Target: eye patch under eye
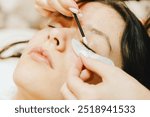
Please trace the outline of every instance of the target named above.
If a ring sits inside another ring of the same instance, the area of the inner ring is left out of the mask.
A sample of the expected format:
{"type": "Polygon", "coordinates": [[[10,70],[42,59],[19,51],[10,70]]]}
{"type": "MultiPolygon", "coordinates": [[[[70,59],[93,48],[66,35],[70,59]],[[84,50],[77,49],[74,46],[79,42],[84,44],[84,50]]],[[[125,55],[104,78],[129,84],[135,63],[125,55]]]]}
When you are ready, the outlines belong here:
{"type": "Polygon", "coordinates": [[[109,65],[115,66],[114,65],[113,61],[108,58],[102,56],[94,53],[86,48],[84,45],[75,39],[72,39],[72,46],[74,51],[78,56],[82,55],[88,58],[94,59],[109,65]]]}
{"type": "Polygon", "coordinates": [[[90,48],[83,42],[81,43],[89,50],[95,53],[97,53],[95,51],[90,48]]]}

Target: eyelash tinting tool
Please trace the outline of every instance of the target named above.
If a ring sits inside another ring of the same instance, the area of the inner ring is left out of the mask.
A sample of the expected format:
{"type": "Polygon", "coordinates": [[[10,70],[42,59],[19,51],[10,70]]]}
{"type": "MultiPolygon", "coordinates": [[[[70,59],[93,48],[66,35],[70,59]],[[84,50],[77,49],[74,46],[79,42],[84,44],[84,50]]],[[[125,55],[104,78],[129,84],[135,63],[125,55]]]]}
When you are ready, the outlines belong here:
{"type": "Polygon", "coordinates": [[[73,15],[74,17],[80,32],[84,43],[87,45],[87,38],[86,38],[83,30],[79,21],[77,14],[73,13],[73,15]]]}

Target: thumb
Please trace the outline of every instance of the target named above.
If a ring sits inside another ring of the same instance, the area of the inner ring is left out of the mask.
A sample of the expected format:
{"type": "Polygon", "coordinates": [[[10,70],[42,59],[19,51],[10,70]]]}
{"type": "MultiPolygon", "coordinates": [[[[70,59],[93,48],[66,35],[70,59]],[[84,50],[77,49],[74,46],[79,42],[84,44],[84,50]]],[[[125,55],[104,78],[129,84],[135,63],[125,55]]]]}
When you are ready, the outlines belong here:
{"type": "MultiPolygon", "coordinates": [[[[61,2],[58,0],[48,0],[48,3],[49,5],[54,7],[57,11],[66,16],[71,16],[72,15],[70,11],[68,10],[63,6],[62,7],[62,3],[65,1],[61,2]]],[[[68,4],[68,3],[69,2],[65,3],[68,4]]]]}
{"type": "Polygon", "coordinates": [[[79,56],[80,56],[84,66],[85,66],[86,70],[87,68],[88,70],[93,72],[100,76],[101,76],[102,80],[106,79],[108,75],[108,71],[109,73],[109,77],[112,72],[113,74],[114,69],[114,65],[112,61],[111,60],[107,58],[94,53],[86,48],[85,46],[78,41],[74,39],[72,39],[72,46],[75,53],[79,56]]]}
{"type": "Polygon", "coordinates": [[[89,91],[93,89],[92,85],[89,84],[83,81],[83,80],[80,76],[80,69],[77,67],[72,67],[70,70],[69,77],[67,81],[66,80],[66,84],[67,86],[69,91],[73,93],[71,94],[75,96],[74,97],[78,98],[76,99],[81,99],[82,97],[86,97],[84,96],[89,93],[89,91]]]}
{"type": "Polygon", "coordinates": [[[94,59],[88,58],[82,55],[81,54],[81,59],[83,63],[83,65],[84,65],[87,70],[88,68],[88,70],[93,72],[100,76],[101,76],[102,80],[103,80],[107,79],[108,75],[108,71],[110,75],[110,73],[111,73],[113,69],[112,66],[108,65],[94,59]]]}

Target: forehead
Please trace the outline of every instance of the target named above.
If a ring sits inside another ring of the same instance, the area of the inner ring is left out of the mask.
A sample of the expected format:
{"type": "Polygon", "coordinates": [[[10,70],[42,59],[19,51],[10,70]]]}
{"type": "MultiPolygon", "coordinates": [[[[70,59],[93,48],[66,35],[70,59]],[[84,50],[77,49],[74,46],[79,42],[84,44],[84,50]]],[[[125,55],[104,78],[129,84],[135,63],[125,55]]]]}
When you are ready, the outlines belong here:
{"type": "Polygon", "coordinates": [[[83,13],[83,17],[80,18],[81,22],[83,26],[91,26],[101,30],[102,31],[112,38],[113,37],[118,37],[122,36],[123,30],[124,32],[125,23],[124,21],[118,12],[110,6],[99,2],[91,2],[84,4],[81,8],[81,12],[83,13]]]}
{"type": "Polygon", "coordinates": [[[85,23],[91,25],[95,27],[108,26],[111,28],[114,28],[118,26],[118,27],[124,25],[124,22],[121,16],[120,15],[115,9],[108,5],[98,2],[91,2],[84,4],[81,8],[81,12],[83,13],[83,17],[80,18],[83,25],[85,23]]]}

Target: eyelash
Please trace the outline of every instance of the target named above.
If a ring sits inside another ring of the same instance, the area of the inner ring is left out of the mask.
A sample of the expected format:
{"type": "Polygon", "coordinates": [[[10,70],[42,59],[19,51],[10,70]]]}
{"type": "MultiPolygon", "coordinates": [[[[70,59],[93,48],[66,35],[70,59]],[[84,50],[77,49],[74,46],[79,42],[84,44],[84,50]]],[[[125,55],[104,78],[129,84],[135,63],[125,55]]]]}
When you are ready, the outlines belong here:
{"type": "Polygon", "coordinates": [[[89,50],[95,53],[97,53],[86,45],[86,44],[82,42],[83,45],[89,50]]]}
{"type": "Polygon", "coordinates": [[[53,28],[57,28],[55,26],[48,24],[48,27],[53,28]]]}
{"type": "MultiPolygon", "coordinates": [[[[90,48],[85,44],[82,42],[82,43],[87,49],[93,51],[91,52],[97,53],[95,51],[90,48]]],[[[58,28],[50,24],[48,24],[48,27],[53,28],[58,28]]]]}

